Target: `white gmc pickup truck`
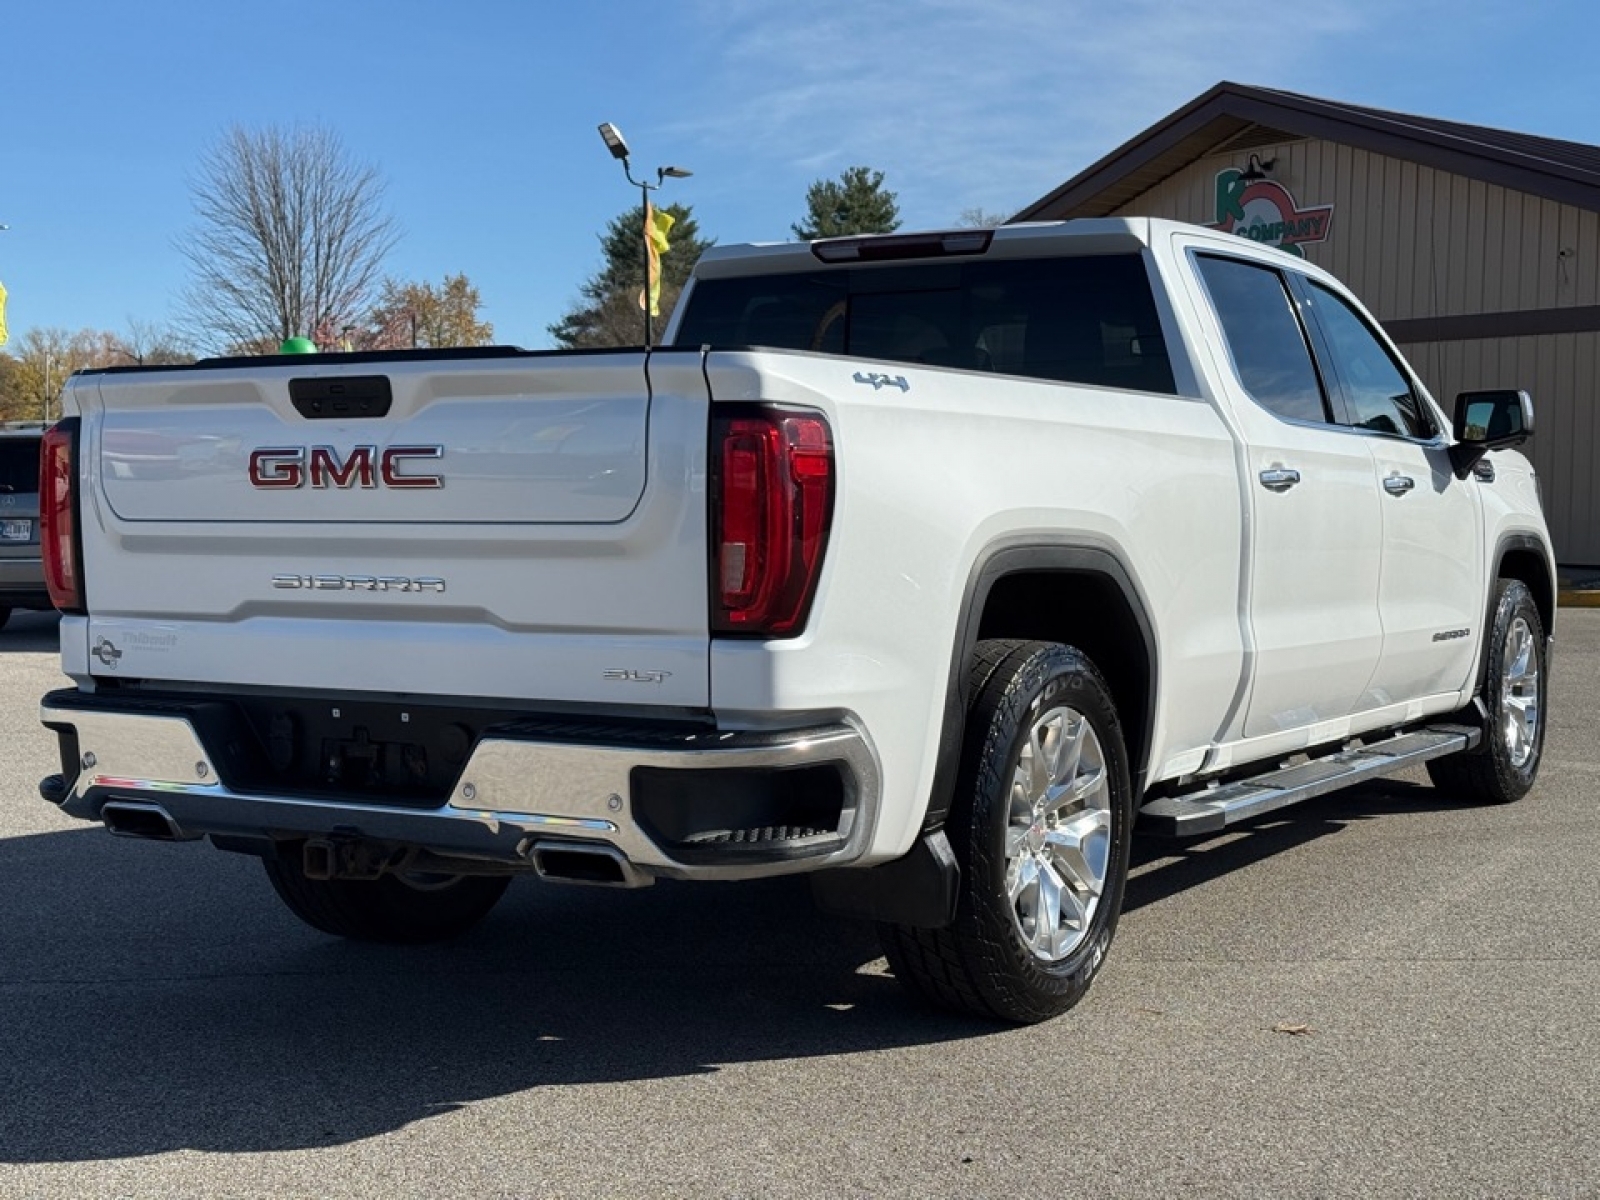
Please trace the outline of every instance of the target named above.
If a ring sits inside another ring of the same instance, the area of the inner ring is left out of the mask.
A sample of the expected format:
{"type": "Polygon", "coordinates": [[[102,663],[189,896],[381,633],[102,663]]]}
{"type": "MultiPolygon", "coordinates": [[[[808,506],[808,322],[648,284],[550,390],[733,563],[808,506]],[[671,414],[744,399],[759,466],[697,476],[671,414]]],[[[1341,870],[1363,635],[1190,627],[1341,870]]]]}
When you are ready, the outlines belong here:
{"type": "Polygon", "coordinates": [[[46,799],[121,836],[210,842],[261,857],[271,884],[298,917],[336,936],[397,941],[449,938],[480,920],[516,874],[611,887],[808,872],[823,908],[876,921],[893,971],[928,1000],[1007,1021],[1041,1021],[1076,1002],[1103,961],[1119,915],[1134,831],[1203,836],[1300,800],[1423,761],[1441,791],[1464,802],[1511,802],[1529,790],[1540,762],[1556,579],[1533,470],[1512,448],[1534,428],[1526,392],[1468,392],[1448,420],[1369,314],[1325,271],[1249,241],[1175,223],[1099,220],[714,250],[701,261],[662,348],[585,354],[488,350],[266,357],[78,373],[43,450],[43,547],[70,687],[43,698],[42,721],[59,736],[62,771],[40,785],[46,799]]]}

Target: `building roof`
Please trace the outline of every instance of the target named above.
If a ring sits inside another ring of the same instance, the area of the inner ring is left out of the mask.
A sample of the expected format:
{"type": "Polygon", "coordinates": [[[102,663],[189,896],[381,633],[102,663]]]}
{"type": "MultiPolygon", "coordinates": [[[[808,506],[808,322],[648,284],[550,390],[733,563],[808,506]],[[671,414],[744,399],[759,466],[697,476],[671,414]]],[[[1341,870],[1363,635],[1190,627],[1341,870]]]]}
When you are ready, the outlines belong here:
{"type": "Polygon", "coordinates": [[[1600,147],[1366,107],[1225,81],[1138,135],[1012,218],[1021,221],[1107,215],[1200,157],[1302,138],[1319,138],[1414,162],[1590,210],[1600,211],[1600,147]]]}

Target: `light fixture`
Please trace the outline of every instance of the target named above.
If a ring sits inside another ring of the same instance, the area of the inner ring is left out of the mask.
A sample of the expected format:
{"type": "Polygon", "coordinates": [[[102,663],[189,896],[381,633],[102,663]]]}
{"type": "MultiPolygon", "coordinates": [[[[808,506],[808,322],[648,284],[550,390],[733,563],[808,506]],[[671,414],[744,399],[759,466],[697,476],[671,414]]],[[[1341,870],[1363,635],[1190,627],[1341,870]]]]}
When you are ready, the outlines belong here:
{"type": "Polygon", "coordinates": [[[599,133],[608,149],[614,158],[626,162],[629,156],[629,151],[626,143],[620,131],[614,124],[608,122],[598,125],[599,133]]]}
{"type": "MultiPolygon", "coordinates": [[[[622,163],[627,181],[641,190],[641,212],[647,219],[649,211],[649,193],[660,188],[666,178],[681,179],[691,177],[692,171],[678,166],[663,166],[656,169],[657,181],[652,185],[646,180],[635,180],[631,173],[628,146],[619,129],[609,121],[598,125],[600,135],[611,155],[622,163]]],[[[650,302],[649,264],[651,260],[650,223],[646,218],[644,233],[644,286],[641,296],[644,313],[645,347],[649,347],[653,340],[653,323],[650,302]]]]}
{"type": "Polygon", "coordinates": [[[1270,159],[1263,162],[1258,154],[1252,153],[1248,157],[1247,166],[1240,176],[1243,181],[1258,181],[1267,179],[1275,166],[1276,158],[1270,159]]]}

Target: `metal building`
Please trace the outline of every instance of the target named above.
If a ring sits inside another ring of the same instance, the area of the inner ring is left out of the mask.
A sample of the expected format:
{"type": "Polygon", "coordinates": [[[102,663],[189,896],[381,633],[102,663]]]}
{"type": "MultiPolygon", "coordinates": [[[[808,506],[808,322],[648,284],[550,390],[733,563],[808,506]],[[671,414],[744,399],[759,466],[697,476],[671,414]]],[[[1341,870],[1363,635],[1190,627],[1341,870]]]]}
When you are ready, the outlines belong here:
{"type": "Polygon", "coordinates": [[[1224,81],[1011,218],[1016,221],[1114,215],[1153,215],[1204,224],[1280,246],[1334,272],[1364,299],[1449,414],[1456,392],[1476,388],[1523,387],[1534,395],[1539,426],[1530,444],[1559,561],[1568,566],[1600,566],[1600,422],[1595,415],[1600,372],[1600,147],[1390,112],[1224,81]]]}

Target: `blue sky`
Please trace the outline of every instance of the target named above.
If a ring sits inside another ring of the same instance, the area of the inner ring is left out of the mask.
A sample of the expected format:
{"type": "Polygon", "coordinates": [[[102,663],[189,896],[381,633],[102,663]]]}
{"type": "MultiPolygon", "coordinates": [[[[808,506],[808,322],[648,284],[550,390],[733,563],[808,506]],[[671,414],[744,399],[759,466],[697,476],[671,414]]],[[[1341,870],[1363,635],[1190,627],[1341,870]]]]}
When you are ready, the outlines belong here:
{"type": "Polygon", "coordinates": [[[203,150],[227,127],[323,123],[387,179],[386,204],[404,233],[386,266],[393,277],[434,281],[464,271],[479,288],[499,341],[537,348],[600,261],[597,232],[636,198],[595,133],[599,121],[615,121],[630,141],[636,175],[670,163],[693,169],[694,178],[669,182],[662,198],[692,205],[704,233],[723,243],[786,239],[811,182],[859,163],[884,171],[908,229],[949,226],[968,208],[1004,213],[1020,208],[1222,79],[1590,143],[1600,143],[1600,6],[1589,0],[1491,4],[1480,0],[1257,3],[1046,0],[855,0],[843,5],[761,3],[754,0],[593,0],[585,5],[483,0],[247,6],[231,0],[0,0],[0,223],[0,268],[12,337],[33,326],[127,331],[131,322],[170,323],[187,276],[174,242],[192,222],[188,181],[203,150]]]}

